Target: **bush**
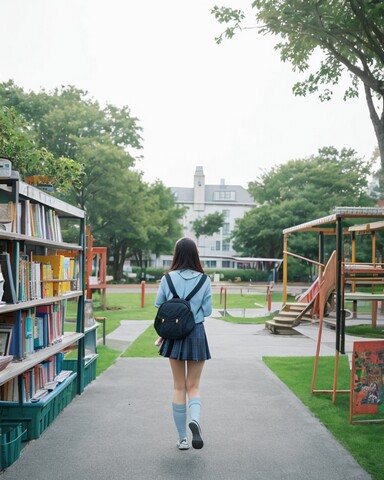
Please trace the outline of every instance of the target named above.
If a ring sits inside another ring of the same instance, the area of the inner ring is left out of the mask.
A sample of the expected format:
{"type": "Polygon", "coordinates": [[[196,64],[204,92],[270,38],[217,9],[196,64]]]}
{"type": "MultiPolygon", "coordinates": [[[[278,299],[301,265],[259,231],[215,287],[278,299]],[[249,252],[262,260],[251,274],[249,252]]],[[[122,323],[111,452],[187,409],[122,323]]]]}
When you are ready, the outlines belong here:
{"type": "Polygon", "coordinates": [[[220,274],[220,281],[229,282],[235,282],[240,280],[242,282],[263,282],[267,283],[271,272],[265,271],[260,271],[252,269],[207,269],[206,272],[213,280],[214,274],[220,274]]]}

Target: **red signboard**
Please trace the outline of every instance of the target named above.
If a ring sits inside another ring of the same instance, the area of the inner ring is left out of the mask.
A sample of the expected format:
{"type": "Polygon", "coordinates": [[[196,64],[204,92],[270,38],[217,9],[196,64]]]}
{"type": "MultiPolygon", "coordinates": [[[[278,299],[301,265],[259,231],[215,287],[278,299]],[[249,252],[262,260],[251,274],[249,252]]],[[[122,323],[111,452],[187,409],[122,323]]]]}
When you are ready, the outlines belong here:
{"type": "Polygon", "coordinates": [[[353,417],[360,416],[361,421],[369,422],[372,421],[384,421],[384,340],[377,341],[372,340],[368,341],[354,342],[353,347],[351,392],[350,417],[352,424],[359,420],[353,420],[353,417]],[[371,420],[368,416],[372,416],[371,420]]]}

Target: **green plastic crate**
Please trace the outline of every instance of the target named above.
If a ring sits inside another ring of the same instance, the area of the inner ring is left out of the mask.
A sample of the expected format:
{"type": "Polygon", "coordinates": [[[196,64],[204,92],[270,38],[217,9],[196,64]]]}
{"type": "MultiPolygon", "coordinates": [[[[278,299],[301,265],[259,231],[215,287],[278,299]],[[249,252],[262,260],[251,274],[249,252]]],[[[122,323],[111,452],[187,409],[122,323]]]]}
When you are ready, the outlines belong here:
{"type": "MultiPolygon", "coordinates": [[[[84,387],[85,387],[94,380],[96,379],[96,370],[98,354],[94,354],[90,360],[84,361],[84,387]]],[[[67,370],[71,370],[77,372],[77,360],[73,359],[65,359],[64,362],[63,368],[67,370]]]]}
{"type": "Polygon", "coordinates": [[[21,439],[23,435],[22,424],[20,423],[6,423],[0,422],[0,470],[7,468],[19,458],[21,449],[21,439]]]}
{"type": "Polygon", "coordinates": [[[70,402],[76,396],[77,390],[77,386],[76,382],[77,374],[72,372],[71,376],[40,401],[35,403],[27,403],[20,405],[14,402],[0,402],[0,418],[5,421],[20,422],[25,430],[22,440],[29,440],[39,438],[44,431],[54,420],[58,415],[70,402]]]}

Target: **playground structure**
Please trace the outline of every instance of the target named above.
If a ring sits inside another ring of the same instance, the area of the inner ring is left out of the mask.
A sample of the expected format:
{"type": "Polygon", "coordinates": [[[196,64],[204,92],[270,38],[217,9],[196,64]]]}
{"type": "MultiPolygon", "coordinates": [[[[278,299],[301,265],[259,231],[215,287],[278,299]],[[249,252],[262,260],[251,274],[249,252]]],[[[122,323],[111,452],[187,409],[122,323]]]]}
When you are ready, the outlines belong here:
{"type": "Polygon", "coordinates": [[[90,226],[87,226],[86,232],[87,242],[86,267],[86,298],[92,300],[92,295],[94,290],[100,290],[102,298],[102,309],[106,310],[106,293],[107,283],[106,279],[107,263],[107,247],[93,247],[93,237],[90,232],[90,226]]]}
{"type": "Polygon", "coordinates": [[[353,301],[353,318],[357,317],[357,301],[372,301],[372,326],[376,327],[377,317],[377,306],[379,301],[384,301],[384,294],[374,292],[374,285],[384,284],[384,264],[377,261],[377,232],[384,229],[384,208],[337,207],[334,214],[288,228],[283,231],[284,237],[283,278],[283,310],[272,320],[266,323],[273,333],[287,333],[304,319],[312,321],[320,318],[320,314],[324,315],[324,311],[330,299],[336,317],[334,322],[337,332],[337,348],[343,353],[345,315],[349,313],[345,308],[345,301],[353,301]],[[288,267],[288,260],[290,256],[302,259],[318,266],[318,276],[311,286],[297,299],[296,303],[287,303],[288,267]],[[289,236],[298,232],[314,232],[318,234],[319,256],[317,261],[311,260],[289,252],[288,247],[289,236]],[[357,254],[356,239],[357,235],[371,235],[371,262],[357,262],[357,254]],[[331,255],[326,266],[324,260],[325,256],[324,241],[326,236],[335,236],[335,254],[331,255]],[[351,241],[351,251],[349,260],[344,257],[344,239],[347,235],[351,241]],[[357,292],[357,286],[363,284],[371,287],[372,293],[357,292]],[[353,226],[350,222],[363,221],[368,218],[371,223],[360,223],[353,226]],[[322,284],[325,291],[320,294],[322,284]],[[290,311],[291,315],[286,314],[290,311]]]}
{"type": "MultiPolygon", "coordinates": [[[[375,286],[384,286],[384,264],[378,261],[377,248],[377,235],[379,231],[384,230],[384,209],[380,208],[344,207],[337,207],[331,215],[288,228],[283,231],[284,238],[283,285],[283,309],[274,319],[267,323],[267,327],[275,333],[279,332],[284,333],[298,326],[303,319],[319,322],[319,326],[314,368],[311,389],[311,393],[332,393],[332,403],[336,402],[336,393],[347,393],[352,395],[350,390],[337,390],[337,381],[339,354],[345,354],[345,324],[347,313],[344,302],[349,301],[353,304],[351,318],[357,318],[357,302],[362,301],[372,301],[371,325],[374,329],[377,325],[378,302],[384,301],[384,292],[375,293],[375,286]],[[319,256],[318,261],[311,261],[318,266],[318,276],[309,289],[301,295],[296,305],[287,303],[288,256],[303,258],[288,251],[288,242],[289,236],[298,232],[315,232],[318,236],[318,247],[319,256]],[[333,385],[331,390],[316,390],[315,386],[325,313],[331,304],[334,316],[333,322],[335,329],[335,359],[333,385]],[[369,235],[371,239],[371,262],[357,262],[357,249],[356,240],[359,235],[369,235]],[[326,236],[335,236],[335,248],[325,266],[324,241],[326,236]],[[349,239],[351,247],[350,252],[350,258],[346,258],[344,251],[345,238],[349,239]],[[368,286],[372,292],[360,292],[356,289],[361,285],[368,286]],[[291,311],[289,321],[286,312],[291,311]]],[[[379,343],[373,340],[371,343],[378,347],[379,343]]],[[[377,354],[384,356],[384,349],[377,354]]],[[[384,376],[383,370],[380,377],[384,376]]]]}

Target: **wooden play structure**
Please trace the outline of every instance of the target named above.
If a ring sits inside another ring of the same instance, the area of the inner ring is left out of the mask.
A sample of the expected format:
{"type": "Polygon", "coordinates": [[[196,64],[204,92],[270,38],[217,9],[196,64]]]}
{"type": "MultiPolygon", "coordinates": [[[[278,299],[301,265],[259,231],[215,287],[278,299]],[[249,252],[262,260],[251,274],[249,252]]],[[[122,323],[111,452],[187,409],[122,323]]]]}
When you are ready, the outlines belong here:
{"type": "MultiPolygon", "coordinates": [[[[331,215],[284,229],[283,296],[283,309],[274,319],[266,323],[273,333],[285,333],[290,329],[294,329],[304,319],[319,322],[318,336],[311,389],[312,393],[332,393],[332,402],[335,402],[337,393],[351,393],[351,390],[337,390],[337,378],[339,354],[345,354],[345,322],[348,312],[345,306],[346,301],[352,302],[351,318],[357,318],[357,304],[361,301],[372,301],[371,323],[374,328],[377,324],[378,303],[384,301],[384,264],[379,261],[377,253],[377,235],[384,227],[384,208],[337,207],[331,215]],[[307,291],[303,293],[296,304],[287,304],[288,257],[293,256],[304,258],[288,251],[288,237],[298,232],[315,232],[318,237],[318,261],[311,261],[318,266],[318,275],[315,281],[307,291]],[[315,385],[325,313],[332,304],[334,318],[331,320],[335,329],[335,358],[333,387],[329,390],[316,390],[315,385]],[[359,235],[369,235],[371,246],[371,262],[357,262],[357,249],[356,240],[359,235]],[[335,248],[325,266],[325,237],[335,237],[335,248]],[[350,259],[344,256],[345,239],[350,242],[350,259]],[[360,286],[369,287],[370,292],[357,290],[360,286]]],[[[384,366],[381,375],[381,387],[384,379],[384,366]]]]}
{"type": "Polygon", "coordinates": [[[87,242],[86,267],[86,299],[92,299],[92,295],[95,290],[100,290],[102,297],[102,309],[106,310],[106,289],[107,285],[106,281],[107,261],[107,247],[93,247],[93,237],[90,232],[90,226],[87,226],[86,232],[87,242]]]}

